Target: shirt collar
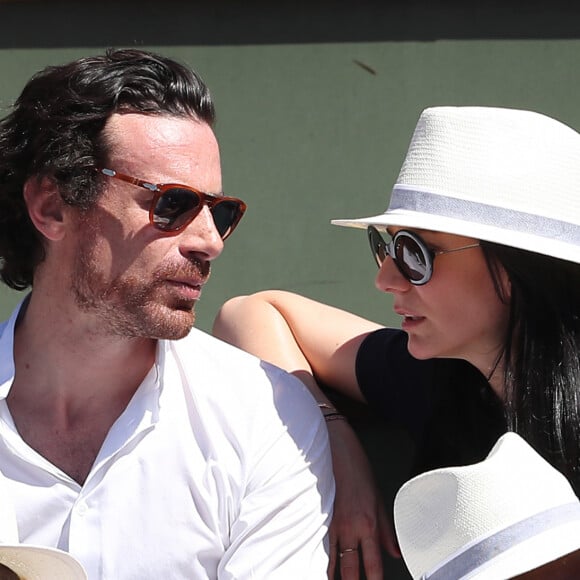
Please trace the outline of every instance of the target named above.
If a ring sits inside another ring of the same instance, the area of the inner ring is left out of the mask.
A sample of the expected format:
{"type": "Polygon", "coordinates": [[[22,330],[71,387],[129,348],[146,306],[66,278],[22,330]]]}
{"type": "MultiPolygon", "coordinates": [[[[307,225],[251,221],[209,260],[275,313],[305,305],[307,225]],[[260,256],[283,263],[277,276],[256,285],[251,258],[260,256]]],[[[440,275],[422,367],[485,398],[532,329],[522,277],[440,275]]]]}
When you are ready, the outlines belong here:
{"type": "Polygon", "coordinates": [[[14,360],[14,330],[20,314],[24,312],[27,306],[30,296],[29,292],[15,308],[10,317],[0,325],[0,399],[6,398],[10,388],[15,373],[14,360]]]}

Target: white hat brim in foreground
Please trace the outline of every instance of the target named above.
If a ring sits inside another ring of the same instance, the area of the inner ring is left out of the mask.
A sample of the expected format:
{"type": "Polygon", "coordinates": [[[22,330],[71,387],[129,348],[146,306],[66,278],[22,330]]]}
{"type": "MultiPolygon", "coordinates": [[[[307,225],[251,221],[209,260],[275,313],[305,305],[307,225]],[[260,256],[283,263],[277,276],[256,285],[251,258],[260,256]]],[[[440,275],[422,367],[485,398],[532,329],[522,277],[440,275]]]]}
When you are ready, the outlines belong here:
{"type": "Polygon", "coordinates": [[[541,457],[516,433],[508,433],[500,438],[486,459],[477,464],[432,470],[416,477],[404,484],[396,495],[394,506],[394,522],[403,558],[414,579],[442,580],[455,579],[497,580],[525,573],[580,549],[580,502],[566,478],[541,457]]]}
{"type": "Polygon", "coordinates": [[[331,220],[334,225],[361,228],[373,225],[381,229],[391,226],[424,229],[471,237],[514,247],[580,263],[580,134],[556,120],[535,112],[491,107],[433,107],[425,110],[420,116],[400,172],[391,194],[388,208],[383,214],[362,218],[331,220]]]}
{"type": "Polygon", "coordinates": [[[87,574],[79,562],[68,553],[53,548],[21,544],[19,545],[0,545],[0,563],[8,567],[18,574],[24,580],[87,580],[87,574]]]}

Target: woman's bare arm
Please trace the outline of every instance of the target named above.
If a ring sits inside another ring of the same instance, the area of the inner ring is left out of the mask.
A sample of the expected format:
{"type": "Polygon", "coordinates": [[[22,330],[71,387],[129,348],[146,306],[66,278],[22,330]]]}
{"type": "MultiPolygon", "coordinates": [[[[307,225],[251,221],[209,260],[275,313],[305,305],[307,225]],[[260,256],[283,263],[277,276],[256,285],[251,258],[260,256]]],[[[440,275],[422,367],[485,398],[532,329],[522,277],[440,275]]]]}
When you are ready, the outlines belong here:
{"type": "Polygon", "coordinates": [[[270,290],[229,300],[220,310],[212,328],[214,335],[299,376],[313,392],[316,400],[325,400],[312,377],[354,399],[364,401],[355,374],[355,361],[360,344],[368,334],[382,326],[358,316],[290,292],[275,290],[270,290]]]}

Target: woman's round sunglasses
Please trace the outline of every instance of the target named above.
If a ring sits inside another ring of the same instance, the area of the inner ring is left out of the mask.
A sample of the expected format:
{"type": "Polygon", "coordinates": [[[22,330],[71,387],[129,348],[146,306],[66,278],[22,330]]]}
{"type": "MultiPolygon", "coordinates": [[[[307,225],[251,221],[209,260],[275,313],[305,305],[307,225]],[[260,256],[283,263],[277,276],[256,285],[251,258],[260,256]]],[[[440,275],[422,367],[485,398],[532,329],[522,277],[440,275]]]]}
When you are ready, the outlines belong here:
{"type": "Polygon", "coordinates": [[[384,240],[379,231],[373,226],[368,226],[367,231],[370,245],[373,256],[379,268],[387,256],[391,257],[401,274],[413,285],[424,285],[430,280],[433,270],[433,263],[435,256],[478,247],[479,243],[452,249],[435,251],[428,247],[421,237],[414,233],[407,230],[399,230],[388,243],[384,240]]]}
{"type": "Polygon", "coordinates": [[[155,228],[164,232],[178,233],[187,227],[201,211],[204,205],[208,205],[218,233],[224,240],[231,234],[243,216],[247,206],[243,201],[237,198],[207,194],[188,186],[177,184],[155,184],[123,174],[111,169],[103,168],[98,168],[97,171],[106,176],[124,181],[149,190],[154,193],[149,210],[149,221],[155,228]]]}

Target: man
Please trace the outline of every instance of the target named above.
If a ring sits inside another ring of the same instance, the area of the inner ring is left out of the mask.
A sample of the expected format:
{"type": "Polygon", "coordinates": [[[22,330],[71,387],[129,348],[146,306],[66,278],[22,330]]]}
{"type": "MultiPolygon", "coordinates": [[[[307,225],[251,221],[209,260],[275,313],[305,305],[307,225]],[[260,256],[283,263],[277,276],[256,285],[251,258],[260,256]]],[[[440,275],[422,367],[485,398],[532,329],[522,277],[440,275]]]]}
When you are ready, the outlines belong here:
{"type": "Polygon", "coordinates": [[[316,406],[301,384],[285,373],[192,328],[195,305],[210,274],[210,266],[244,213],[244,202],[222,194],[219,149],[212,128],[214,111],[208,90],[194,72],[167,58],[137,50],[121,50],[43,70],[29,81],[8,117],[0,125],[0,251],[3,280],[13,288],[33,288],[0,331],[0,464],[13,494],[21,541],[67,550],[82,563],[91,579],[158,578],[322,578],[327,566],[324,541],[333,498],[333,486],[326,431],[316,406]]]}

